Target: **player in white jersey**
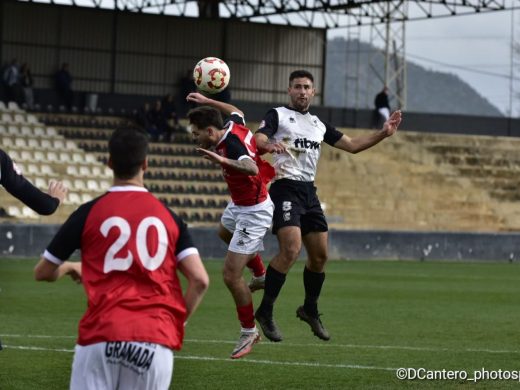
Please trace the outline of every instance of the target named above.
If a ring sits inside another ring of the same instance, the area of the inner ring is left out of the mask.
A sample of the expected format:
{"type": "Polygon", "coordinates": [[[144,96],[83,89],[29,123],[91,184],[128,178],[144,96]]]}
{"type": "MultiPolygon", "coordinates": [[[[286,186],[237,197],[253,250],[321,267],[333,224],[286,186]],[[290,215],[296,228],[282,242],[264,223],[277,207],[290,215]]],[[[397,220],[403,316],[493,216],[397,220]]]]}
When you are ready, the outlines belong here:
{"type": "Polygon", "coordinates": [[[297,317],[309,324],[314,334],[322,340],[330,340],[330,335],[321,322],[317,304],[325,277],[324,271],[327,257],[328,226],[314,186],[317,165],[323,141],[334,147],[350,153],[357,153],[369,148],[395,133],[401,121],[401,111],[395,111],[385,123],[382,129],[371,134],[352,138],[340,132],[308,111],[315,92],[313,75],[309,72],[302,69],[290,73],[288,92],[290,101],[288,106],[271,109],[266,115],[255,135],[258,149],[261,153],[274,153],[274,164],[276,172],[275,182],[270,187],[270,196],[275,205],[272,234],[276,234],[279,242],[279,252],[271,261],[266,273],[264,296],[255,316],[266,337],[272,341],[282,341],[282,335],[273,318],[273,306],[286,279],[286,275],[298,257],[303,242],[308,255],[303,275],[305,294],[304,304],[296,310],[297,317]]]}

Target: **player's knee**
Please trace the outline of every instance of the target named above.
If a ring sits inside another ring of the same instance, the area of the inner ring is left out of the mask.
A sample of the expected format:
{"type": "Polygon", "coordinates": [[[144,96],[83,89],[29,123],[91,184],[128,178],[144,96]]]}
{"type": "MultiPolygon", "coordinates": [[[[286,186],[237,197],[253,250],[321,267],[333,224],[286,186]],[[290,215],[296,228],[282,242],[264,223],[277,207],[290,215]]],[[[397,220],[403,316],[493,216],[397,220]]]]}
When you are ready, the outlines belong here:
{"type": "Polygon", "coordinates": [[[323,272],[326,263],[328,258],[327,258],[326,254],[321,256],[309,258],[306,265],[309,270],[313,272],[323,272]]]}
{"type": "Polygon", "coordinates": [[[236,284],[239,279],[239,277],[236,273],[229,269],[225,267],[224,268],[222,272],[222,275],[224,283],[228,286],[232,286],[232,285],[236,284]]]}
{"type": "Polygon", "coordinates": [[[294,244],[290,244],[288,245],[284,245],[284,246],[280,248],[280,256],[286,263],[291,264],[295,262],[299,255],[302,247],[294,244]]]}

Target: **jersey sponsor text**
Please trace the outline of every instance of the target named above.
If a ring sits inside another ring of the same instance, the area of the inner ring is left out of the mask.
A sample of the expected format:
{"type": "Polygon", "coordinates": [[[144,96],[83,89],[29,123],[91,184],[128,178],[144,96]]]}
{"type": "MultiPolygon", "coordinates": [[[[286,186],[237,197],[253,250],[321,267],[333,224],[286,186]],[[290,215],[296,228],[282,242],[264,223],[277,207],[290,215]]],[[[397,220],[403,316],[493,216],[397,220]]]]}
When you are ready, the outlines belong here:
{"type": "Polygon", "coordinates": [[[320,142],[316,141],[313,141],[306,138],[298,138],[294,140],[294,144],[296,148],[301,148],[318,150],[320,147],[320,142]]]}

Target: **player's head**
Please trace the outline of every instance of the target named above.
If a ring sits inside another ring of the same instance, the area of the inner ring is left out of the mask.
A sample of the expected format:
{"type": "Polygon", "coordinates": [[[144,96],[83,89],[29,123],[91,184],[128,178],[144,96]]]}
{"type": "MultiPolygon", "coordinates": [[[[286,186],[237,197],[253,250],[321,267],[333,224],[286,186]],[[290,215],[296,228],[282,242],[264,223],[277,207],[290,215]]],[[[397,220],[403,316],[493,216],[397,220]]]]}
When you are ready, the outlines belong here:
{"type": "Polygon", "coordinates": [[[200,106],[189,111],[187,115],[190,124],[194,142],[198,144],[201,147],[205,149],[217,143],[219,139],[218,132],[224,127],[221,113],[217,109],[207,106],[200,106]]]}
{"type": "Polygon", "coordinates": [[[141,168],[145,169],[148,149],[148,137],[142,130],[135,128],[119,128],[113,132],[108,144],[109,152],[109,165],[112,169],[116,178],[124,180],[134,178],[140,172],[141,168]]]}
{"type": "Polygon", "coordinates": [[[289,77],[289,82],[288,93],[290,98],[290,102],[289,106],[300,111],[306,111],[309,107],[315,92],[313,75],[309,72],[305,70],[296,70],[291,73],[289,77]]]}

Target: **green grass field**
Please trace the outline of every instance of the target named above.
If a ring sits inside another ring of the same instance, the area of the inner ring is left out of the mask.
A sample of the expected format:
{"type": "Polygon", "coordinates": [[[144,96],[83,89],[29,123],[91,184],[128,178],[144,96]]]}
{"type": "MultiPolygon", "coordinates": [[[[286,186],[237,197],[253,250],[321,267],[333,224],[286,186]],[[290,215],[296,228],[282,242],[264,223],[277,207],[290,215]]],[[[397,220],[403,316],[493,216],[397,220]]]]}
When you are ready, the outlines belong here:
{"type": "MultiPolygon", "coordinates": [[[[232,362],[228,357],[238,336],[239,328],[231,298],[220,278],[221,261],[206,262],[212,283],[203,304],[188,324],[184,349],[176,354],[173,389],[349,389],[434,388],[519,388],[519,380],[489,380],[476,383],[463,380],[396,380],[396,369],[401,367],[431,370],[466,370],[470,379],[475,369],[520,371],[520,307],[519,264],[396,262],[353,261],[349,262],[330,261],[320,304],[322,320],[333,336],[328,343],[314,337],[306,324],[296,318],[295,309],[303,301],[302,262],[298,262],[291,271],[275,309],[275,317],[284,334],[284,341],[278,344],[262,340],[248,357],[232,362]]],[[[78,321],[85,308],[83,289],[67,278],[55,283],[38,283],[33,281],[31,272],[36,260],[2,260],[0,264],[0,338],[5,349],[0,352],[0,389],[67,389],[78,321]]],[[[255,302],[259,302],[262,292],[256,292],[255,302]]]]}

